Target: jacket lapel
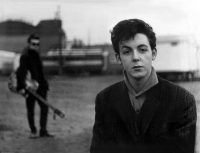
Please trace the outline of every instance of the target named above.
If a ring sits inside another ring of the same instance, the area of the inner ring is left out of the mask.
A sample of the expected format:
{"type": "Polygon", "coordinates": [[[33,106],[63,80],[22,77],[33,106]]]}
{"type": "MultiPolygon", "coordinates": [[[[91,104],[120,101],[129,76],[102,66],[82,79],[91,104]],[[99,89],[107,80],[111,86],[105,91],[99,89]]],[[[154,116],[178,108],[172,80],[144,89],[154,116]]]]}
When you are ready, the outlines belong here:
{"type": "Polygon", "coordinates": [[[144,135],[146,132],[158,107],[160,103],[161,90],[160,85],[161,87],[160,82],[147,92],[147,97],[144,103],[138,116],[135,115],[137,115],[133,107],[132,107],[130,99],[129,100],[128,90],[124,82],[122,81],[119,87],[120,88],[117,88],[115,92],[116,94],[115,98],[112,100],[115,102],[115,106],[114,106],[116,111],[126,126],[128,132],[129,132],[135,142],[137,139],[139,135],[140,134],[144,135]]]}
{"type": "Polygon", "coordinates": [[[160,83],[159,83],[147,92],[147,96],[145,101],[143,105],[139,115],[138,118],[139,124],[141,129],[140,129],[142,134],[146,134],[145,133],[147,130],[150,124],[155,113],[158,108],[160,101],[159,103],[160,91],[160,83]]]}
{"type": "Polygon", "coordinates": [[[136,123],[136,114],[133,107],[132,107],[129,96],[128,95],[128,90],[124,82],[121,82],[121,85],[119,89],[117,90],[115,98],[115,109],[118,113],[119,116],[126,126],[128,132],[129,132],[133,139],[136,139],[136,135],[140,134],[139,133],[136,123]]]}

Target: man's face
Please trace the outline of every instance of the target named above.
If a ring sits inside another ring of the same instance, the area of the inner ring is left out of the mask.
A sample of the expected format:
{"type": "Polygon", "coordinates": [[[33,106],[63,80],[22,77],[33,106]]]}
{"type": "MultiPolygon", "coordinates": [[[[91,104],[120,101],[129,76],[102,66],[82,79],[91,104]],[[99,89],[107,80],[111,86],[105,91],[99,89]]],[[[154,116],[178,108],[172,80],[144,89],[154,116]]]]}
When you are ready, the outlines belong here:
{"type": "Polygon", "coordinates": [[[137,33],[134,38],[126,41],[121,42],[119,45],[119,54],[115,56],[117,56],[117,58],[121,63],[128,76],[129,76],[135,80],[139,80],[142,79],[147,78],[150,76],[152,64],[152,60],[154,60],[156,56],[157,52],[156,49],[152,50],[149,43],[148,39],[146,35],[141,33],[137,33]]]}
{"type": "Polygon", "coordinates": [[[38,51],[39,49],[40,42],[39,39],[31,39],[29,44],[29,48],[33,50],[38,51]]]}

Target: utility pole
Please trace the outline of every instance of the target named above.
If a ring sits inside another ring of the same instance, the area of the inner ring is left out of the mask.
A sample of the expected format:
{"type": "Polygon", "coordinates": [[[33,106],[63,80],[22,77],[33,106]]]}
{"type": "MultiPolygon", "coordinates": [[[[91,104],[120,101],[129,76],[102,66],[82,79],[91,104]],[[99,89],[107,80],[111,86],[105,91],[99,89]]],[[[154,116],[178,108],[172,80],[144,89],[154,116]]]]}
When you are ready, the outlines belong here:
{"type": "Polygon", "coordinates": [[[62,47],[62,23],[60,15],[61,11],[60,10],[60,6],[57,6],[57,10],[55,14],[55,20],[57,21],[58,27],[58,49],[59,55],[58,59],[59,65],[59,74],[62,75],[63,73],[63,62],[62,47]]]}
{"type": "Polygon", "coordinates": [[[87,39],[88,43],[87,41],[88,48],[90,48],[90,44],[91,38],[90,39],[91,35],[90,36],[91,33],[89,28],[88,30],[88,35],[87,33],[88,41],[87,39]]]}

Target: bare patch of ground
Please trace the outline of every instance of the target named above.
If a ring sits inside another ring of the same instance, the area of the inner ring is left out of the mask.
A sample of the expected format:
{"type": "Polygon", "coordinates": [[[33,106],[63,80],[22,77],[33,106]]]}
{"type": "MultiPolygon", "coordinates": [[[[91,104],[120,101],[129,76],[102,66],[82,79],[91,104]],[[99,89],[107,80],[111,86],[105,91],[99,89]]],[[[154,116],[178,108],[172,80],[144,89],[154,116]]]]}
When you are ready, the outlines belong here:
{"type": "MultiPolygon", "coordinates": [[[[70,153],[88,153],[90,145],[92,133],[92,128],[94,121],[94,102],[96,94],[105,87],[113,83],[122,79],[122,76],[113,75],[111,76],[81,76],[71,77],[73,76],[52,77],[49,81],[50,85],[50,89],[48,97],[50,103],[54,104],[55,106],[59,108],[66,113],[66,118],[61,120],[58,116],[56,120],[53,119],[53,113],[51,110],[49,114],[48,126],[49,132],[56,136],[53,138],[44,138],[30,139],[28,138],[29,130],[27,121],[26,116],[26,112],[24,98],[19,95],[10,92],[7,87],[7,78],[3,77],[0,78],[0,148],[0,153],[70,153]]],[[[179,84],[190,91],[195,95],[197,102],[197,108],[199,113],[200,91],[200,82],[183,82],[179,84]]],[[[36,122],[38,126],[39,112],[39,108],[40,107],[36,106],[36,122]]],[[[197,144],[196,151],[199,152],[200,150],[199,143],[200,137],[197,133],[197,144]]],[[[198,122],[198,128],[200,123],[198,122]]]]}

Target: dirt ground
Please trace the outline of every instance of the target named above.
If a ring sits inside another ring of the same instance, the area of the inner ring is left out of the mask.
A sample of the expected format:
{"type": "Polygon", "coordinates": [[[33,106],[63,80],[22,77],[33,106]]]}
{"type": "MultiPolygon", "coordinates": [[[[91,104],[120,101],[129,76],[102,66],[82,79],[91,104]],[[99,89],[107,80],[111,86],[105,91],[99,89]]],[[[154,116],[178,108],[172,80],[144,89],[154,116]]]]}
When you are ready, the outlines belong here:
{"type": "MultiPolygon", "coordinates": [[[[0,77],[0,147],[0,153],[70,153],[88,153],[92,134],[92,128],[94,121],[94,100],[97,93],[105,87],[113,83],[122,79],[122,76],[117,75],[107,76],[89,76],[64,76],[60,77],[56,76],[49,78],[50,88],[48,98],[50,103],[51,103],[65,112],[67,118],[63,119],[57,117],[55,121],[51,110],[49,114],[48,126],[49,132],[55,135],[54,138],[44,138],[30,139],[28,138],[29,130],[26,116],[26,112],[24,98],[9,91],[7,87],[7,77],[0,77]]],[[[179,84],[193,93],[197,101],[197,109],[199,113],[200,91],[200,82],[183,82],[179,84]]],[[[200,131],[197,134],[197,139],[196,152],[200,153],[200,148],[198,140],[200,140],[200,131]]],[[[38,127],[39,117],[39,108],[36,104],[36,124],[38,127]]]]}

